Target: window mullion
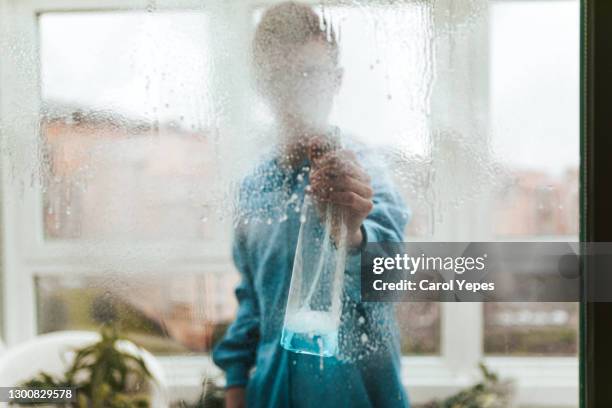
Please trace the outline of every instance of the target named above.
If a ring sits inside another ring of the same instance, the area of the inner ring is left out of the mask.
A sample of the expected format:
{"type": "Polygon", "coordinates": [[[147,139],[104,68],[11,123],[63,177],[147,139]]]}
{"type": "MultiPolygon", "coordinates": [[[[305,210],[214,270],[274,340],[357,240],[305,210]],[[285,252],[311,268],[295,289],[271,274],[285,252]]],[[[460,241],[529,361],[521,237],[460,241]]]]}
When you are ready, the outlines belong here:
{"type": "Polygon", "coordinates": [[[19,52],[3,55],[0,76],[0,87],[3,97],[0,101],[0,119],[3,124],[3,152],[11,152],[5,155],[2,164],[2,176],[3,210],[2,215],[3,243],[3,316],[5,340],[10,347],[35,335],[36,306],[32,271],[25,265],[23,258],[25,237],[21,232],[25,225],[31,226],[34,221],[32,216],[24,213],[20,200],[25,196],[30,196],[38,181],[38,171],[36,167],[38,147],[39,79],[37,31],[37,16],[26,2],[10,2],[4,1],[2,6],[7,9],[3,16],[11,16],[1,19],[2,38],[19,45],[19,52]]]}

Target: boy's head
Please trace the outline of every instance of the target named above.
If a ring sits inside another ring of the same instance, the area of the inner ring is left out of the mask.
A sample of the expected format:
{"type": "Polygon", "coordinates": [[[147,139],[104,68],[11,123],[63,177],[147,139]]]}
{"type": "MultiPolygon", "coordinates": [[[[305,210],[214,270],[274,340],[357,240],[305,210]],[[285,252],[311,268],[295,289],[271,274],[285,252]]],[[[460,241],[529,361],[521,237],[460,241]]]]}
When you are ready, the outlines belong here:
{"type": "Polygon", "coordinates": [[[323,19],[308,6],[292,2],[287,2],[269,8],[264,14],[256,30],[253,47],[254,69],[258,89],[276,115],[303,128],[315,130],[324,127],[332,107],[333,99],[339,88],[342,75],[342,71],[338,66],[339,51],[334,32],[327,21],[323,19]]]}

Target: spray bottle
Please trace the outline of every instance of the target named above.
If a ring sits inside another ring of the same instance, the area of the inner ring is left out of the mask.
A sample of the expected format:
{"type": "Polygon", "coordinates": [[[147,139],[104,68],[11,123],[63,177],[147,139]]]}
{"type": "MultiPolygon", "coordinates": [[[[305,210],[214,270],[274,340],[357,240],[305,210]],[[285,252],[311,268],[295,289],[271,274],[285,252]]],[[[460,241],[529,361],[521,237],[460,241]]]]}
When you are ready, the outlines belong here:
{"type": "MultiPolygon", "coordinates": [[[[342,292],[347,246],[347,229],[340,209],[333,204],[315,202],[311,193],[307,190],[301,210],[300,226],[281,338],[281,345],[286,349],[294,352],[327,357],[336,355],[338,351],[338,331],[342,309],[342,292]]],[[[310,162],[316,169],[316,158],[340,147],[340,140],[336,135],[327,137],[322,147],[311,148],[309,154],[310,162]]]]}

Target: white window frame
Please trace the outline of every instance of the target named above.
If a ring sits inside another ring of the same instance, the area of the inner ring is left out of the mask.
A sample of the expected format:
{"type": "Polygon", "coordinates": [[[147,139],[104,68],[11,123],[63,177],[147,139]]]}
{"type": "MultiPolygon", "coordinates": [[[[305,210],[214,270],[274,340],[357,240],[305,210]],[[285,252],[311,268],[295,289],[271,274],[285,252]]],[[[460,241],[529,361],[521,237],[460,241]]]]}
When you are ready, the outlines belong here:
{"type": "MultiPolygon", "coordinates": [[[[481,303],[441,303],[441,353],[434,356],[403,356],[402,374],[413,404],[449,394],[472,384],[478,377],[476,366],[481,360],[502,376],[517,377],[517,403],[537,406],[572,406],[578,399],[578,363],[575,357],[492,357],[483,355],[483,313],[481,303]],[[466,313],[477,318],[464,319],[466,313]]],[[[38,188],[27,183],[14,183],[21,169],[3,159],[2,166],[2,281],[3,338],[8,347],[36,336],[36,306],[34,278],[72,271],[78,274],[100,273],[82,267],[92,260],[91,254],[104,258],[105,254],[121,254],[126,246],[121,243],[110,244],[103,249],[91,244],[43,240],[42,194],[38,188]]],[[[40,103],[39,68],[21,61],[38,62],[38,15],[43,12],[146,9],[153,2],[157,9],[203,9],[201,0],[0,0],[0,39],[18,39],[21,48],[20,53],[0,59],[0,115],[3,140],[8,140],[15,156],[32,157],[28,150],[38,148],[37,120],[40,103]]],[[[201,271],[203,265],[223,269],[231,266],[228,248],[216,244],[204,245],[192,242],[173,244],[171,248],[164,244],[132,244],[130,249],[139,253],[157,269],[162,263],[180,271],[201,271]],[[173,253],[172,259],[158,255],[173,253]]],[[[208,356],[159,357],[166,370],[173,396],[196,396],[200,389],[202,376],[219,374],[208,356]]],[[[449,93],[461,86],[459,69],[466,75],[472,75],[474,70],[480,70],[484,83],[480,89],[473,89],[476,101],[487,101],[487,57],[481,48],[470,51],[473,63],[463,67],[453,66],[453,73],[445,73],[451,54],[460,50],[452,48],[436,50],[436,58],[438,81],[444,80],[449,93]]],[[[204,9],[214,14],[212,30],[216,21],[234,21],[237,27],[245,27],[244,38],[250,38],[251,12],[263,3],[256,0],[243,0],[253,4],[241,14],[223,0],[204,9]]],[[[486,217],[476,208],[473,220],[465,220],[463,225],[445,225],[438,232],[444,240],[464,240],[466,235],[471,241],[480,231],[478,225],[486,224],[486,217]]],[[[458,122],[471,111],[453,111],[454,117],[434,119],[434,130],[449,128],[471,131],[458,122]]],[[[448,19],[448,23],[462,18],[460,0],[438,0],[438,9],[454,11],[433,17],[448,19]]],[[[471,38],[453,42],[453,47],[464,47],[488,41],[487,20],[479,28],[471,31],[471,38]]],[[[246,43],[230,45],[245,52],[223,53],[220,48],[217,55],[223,62],[234,66],[247,65],[247,61],[229,60],[233,58],[246,58],[246,43]]],[[[243,85],[238,74],[232,89],[227,90],[236,101],[243,85]]],[[[233,113],[239,126],[241,108],[238,104],[233,113]]],[[[473,111],[485,108],[479,105],[464,107],[473,111]]],[[[442,143],[439,147],[441,154],[448,148],[442,143]]],[[[439,172],[450,171],[441,165],[439,172]]],[[[444,96],[436,100],[444,102],[444,96]]]]}

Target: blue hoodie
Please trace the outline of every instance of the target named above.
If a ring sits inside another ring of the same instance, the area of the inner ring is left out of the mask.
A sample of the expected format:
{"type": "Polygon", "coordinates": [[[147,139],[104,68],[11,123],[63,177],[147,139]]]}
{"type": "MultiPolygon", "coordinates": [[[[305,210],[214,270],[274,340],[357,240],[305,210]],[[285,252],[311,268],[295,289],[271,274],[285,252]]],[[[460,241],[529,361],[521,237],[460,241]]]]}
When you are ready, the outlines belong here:
{"type": "MultiPolygon", "coordinates": [[[[392,304],[360,302],[360,254],[354,253],[348,256],[344,284],[343,309],[339,331],[339,354],[335,357],[321,357],[290,352],[281,347],[280,340],[299,227],[299,211],[308,181],[309,164],[307,160],[292,170],[282,169],[276,157],[266,161],[244,180],[240,188],[233,244],[233,259],[241,275],[241,282],[235,291],[239,304],[236,318],[213,351],[213,360],[226,373],[226,387],[247,386],[247,407],[314,407],[318,408],[363,407],[409,407],[409,402],[401,381],[399,334],[392,304]]],[[[410,214],[381,166],[368,155],[353,148],[372,180],[374,208],[362,224],[363,242],[401,241],[410,214]]]]}

